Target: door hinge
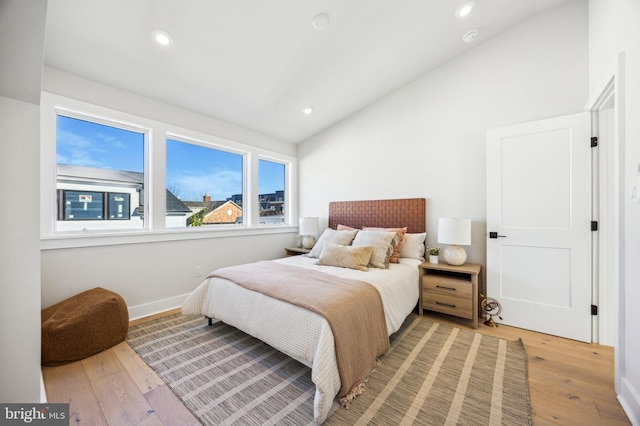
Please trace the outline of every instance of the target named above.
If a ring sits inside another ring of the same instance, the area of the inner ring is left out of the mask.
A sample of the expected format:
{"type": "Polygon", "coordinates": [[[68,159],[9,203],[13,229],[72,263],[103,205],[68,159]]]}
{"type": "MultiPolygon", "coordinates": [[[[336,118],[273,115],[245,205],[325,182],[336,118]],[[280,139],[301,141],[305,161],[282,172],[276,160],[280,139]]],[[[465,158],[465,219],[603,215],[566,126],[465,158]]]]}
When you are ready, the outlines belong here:
{"type": "Polygon", "coordinates": [[[593,147],[597,147],[598,145],[598,138],[596,137],[591,137],[590,142],[591,140],[591,145],[589,146],[593,147]]]}
{"type": "Polygon", "coordinates": [[[598,306],[596,305],[591,305],[591,315],[596,316],[598,315],[598,306]]]}
{"type": "Polygon", "coordinates": [[[591,231],[598,231],[598,222],[596,221],[591,221],[591,231]]]}

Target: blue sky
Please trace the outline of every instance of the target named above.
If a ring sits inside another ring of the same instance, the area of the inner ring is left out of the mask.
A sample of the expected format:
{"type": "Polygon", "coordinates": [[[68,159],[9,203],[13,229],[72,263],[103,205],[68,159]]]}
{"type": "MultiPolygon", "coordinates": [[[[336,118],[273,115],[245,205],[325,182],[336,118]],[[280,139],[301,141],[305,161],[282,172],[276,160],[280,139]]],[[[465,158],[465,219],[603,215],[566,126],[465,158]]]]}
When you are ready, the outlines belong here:
{"type": "MultiPolygon", "coordinates": [[[[57,125],[57,163],[129,171],[142,172],[144,167],[144,134],[62,116],[58,116],[57,125]]],[[[182,200],[196,201],[201,200],[204,194],[210,194],[213,200],[221,200],[242,192],[242,155],[235,154],[176,141],[168,140],[167,147],[166,182],[169,189],[182,200]]],[[[270,193],[284,189],[284,165],[268,161],[259,160],[259,194],[270,193]]]]}

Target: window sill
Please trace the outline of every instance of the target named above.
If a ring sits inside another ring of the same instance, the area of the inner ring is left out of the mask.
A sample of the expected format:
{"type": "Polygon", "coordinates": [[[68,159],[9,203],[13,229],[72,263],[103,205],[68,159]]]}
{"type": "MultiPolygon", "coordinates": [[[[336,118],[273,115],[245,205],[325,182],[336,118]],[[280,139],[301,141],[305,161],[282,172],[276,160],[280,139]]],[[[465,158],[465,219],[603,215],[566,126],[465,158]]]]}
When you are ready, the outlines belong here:
{"type": "Polygon", "coordinates": [[[118,245],[151,243],[160,242],[233,237],[287,233],[297,233],[298,226],[282,225],[270,226],[233,228],[229,227],[212,229],[188,229],[156,231],[114,232],[88,231],[82,234],[59,234],[48,236],[41,236],[41,250],[54,250],[59,249],[118,245]]]}

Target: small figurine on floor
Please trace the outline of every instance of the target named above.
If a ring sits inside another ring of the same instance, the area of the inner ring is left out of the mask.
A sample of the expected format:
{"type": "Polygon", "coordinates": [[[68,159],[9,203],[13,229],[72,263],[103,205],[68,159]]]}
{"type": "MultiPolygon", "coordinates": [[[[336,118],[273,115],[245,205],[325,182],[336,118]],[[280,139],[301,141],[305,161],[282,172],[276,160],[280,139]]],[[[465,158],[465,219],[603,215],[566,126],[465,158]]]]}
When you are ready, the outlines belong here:
{"type": "Polygon", "coordinates": [[[502,309],[500,303],[496,299],[492,298],[488,298],[481,294],[482,299],[481,306],[482,311],[486,313],[489,317],[484,323],[485,325],[493,327],[498,327],[498,324],[494,322],[493,317],[496,316],[501,320],[503,319],[500,315],[502,309]]]}

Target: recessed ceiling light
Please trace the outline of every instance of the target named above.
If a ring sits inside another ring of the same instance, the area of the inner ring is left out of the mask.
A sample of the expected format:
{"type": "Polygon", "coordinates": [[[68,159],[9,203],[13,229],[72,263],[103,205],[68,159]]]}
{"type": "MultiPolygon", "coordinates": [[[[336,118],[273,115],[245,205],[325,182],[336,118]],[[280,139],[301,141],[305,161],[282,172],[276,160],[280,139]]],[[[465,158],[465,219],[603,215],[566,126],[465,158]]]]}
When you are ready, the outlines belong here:
{"type": "Polygon", "coordinates": [[[469,31],[463,35],[462,40],[466,43],[471,43],[475,41],[478,35],[478,30],[476,29],[469,31]]]}
{"type": "Polygon", "coordinates": [[[471,12],[475,5],[475,1],[467,1],[458,7],[455,12],[455,16],[458,18],[463,18],[467,16],[471,12]]]}
{"type": "Polygon", "coordinates": [[[302,107],[302,112],[306,115],[310,115],[313,111],[313,107],[311,106],[307,106],[303,108],[302,107]]]}
{"type": "Polygon", "coordinates": [[[327,14],[322,13],[317,15],[312,19],[312,25],[315,29],[320,30],[326,28],[329,22],[329,18],[327,14]]]}
{"type": "Polygon", "coordinates": [[[154,41],[159,44],[163,46],[167,46],[173,43],[173,39],[169,33],[163,30],[158,29],[151,32],[151,35],[154,41]]]}

